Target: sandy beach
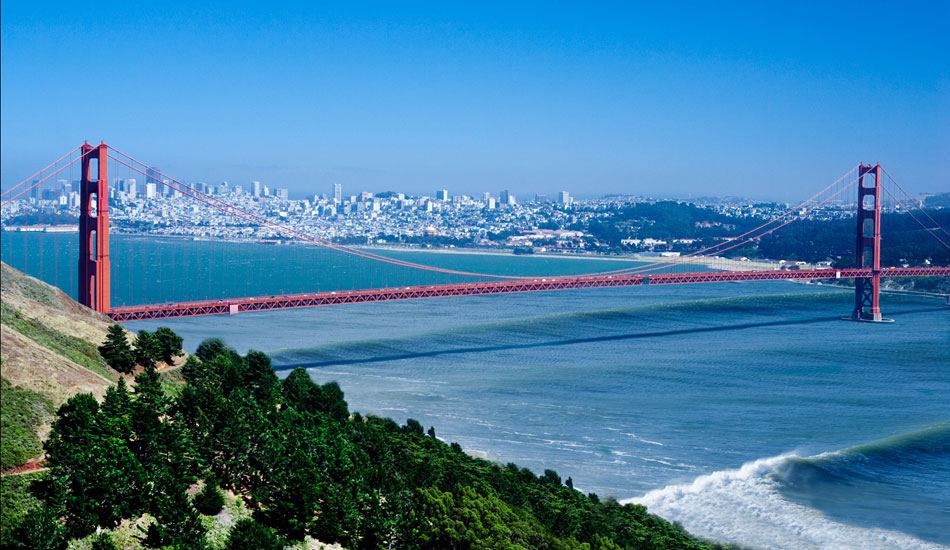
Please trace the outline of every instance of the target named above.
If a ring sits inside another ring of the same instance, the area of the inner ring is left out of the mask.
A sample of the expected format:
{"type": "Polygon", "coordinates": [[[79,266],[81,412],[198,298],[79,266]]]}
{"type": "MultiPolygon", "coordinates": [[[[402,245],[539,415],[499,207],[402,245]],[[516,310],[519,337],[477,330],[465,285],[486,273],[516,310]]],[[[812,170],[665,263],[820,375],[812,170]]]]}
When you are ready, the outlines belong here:
{"type": "MultiPolygon", "coordinates": [[[[545,252],[516,256],[520,258],[529,258],[591,260],[605,261],[638,262],[668,266],[702,266],[712,269],[728,271],[768,271],[781,269],[781,265],[776,261],[748,260],[739,260],[716,257],[663,257],[652,255],[643,255],[638,253],[627,255],[604,255],[589,253],[549,253],[545,252]]],[[[420,252],[444,254],[498,256],[514,256],[511,250],[486,250],[462,248],[426,248],[383,246],[358,246],[353,248],[371,251],[376,250],[382,250],[402,252],[420,252]]],[[[812,264],[799,265],[800,269],[814,269],[812,264]]]]}

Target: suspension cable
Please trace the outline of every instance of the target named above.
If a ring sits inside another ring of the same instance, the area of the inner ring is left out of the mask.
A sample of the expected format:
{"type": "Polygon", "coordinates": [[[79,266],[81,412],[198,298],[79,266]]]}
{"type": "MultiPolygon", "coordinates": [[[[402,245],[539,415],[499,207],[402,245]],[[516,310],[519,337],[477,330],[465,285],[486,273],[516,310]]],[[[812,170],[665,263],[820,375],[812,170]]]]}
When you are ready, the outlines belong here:
{"type": "MultiPolygon", "coordinates": [[[[815,205],[799,213],[800,214],[780,225],[770,229],[763,233],[749,238],[717,251],[719,253],[736,248],[770,234],[798,220],[802,219],[808,214],[826,203],[857,183],[858,179],[855,179],[834,193],[815,205]]],[[[704,258],[702,257],[695,257],[686,262],[681,262],[675,261],[647,269],[646,267],[636,270],[627,273],[636,274],[654,271],[667,267],[679,265],[685,265],[697,260],[704,258]]],[[[732,243],[737,239],[727,242],[732,243]]]]}
{"type": "MultiPolygon", "coordinates": [[[[189,191],[178,188],[170,183],[161,182],[162,184],[210,207],[249,222],[255,225],[272,228],[284,234],[328,248],[359,257],[405,267],[456,275],[483,277],[489,278],[522,279],[528,279],[533,277],[512,276],[476,273],[446,269],[422,265],[386,257],[337,244],[254,214],[206,194],[153,169],[153,173],[169,179],[189,191]]],[[[147,173],[133,166],[114,156],[110,155],[113,160],[135,171],[148,177],[147,173]]],[[[145,165],[138,161],[133,161],[145,165]]]]}
{"type": "Polygon", "coordinates": [[[71,155],[83,146],[78,146],[73,149],[50,164],[29,177],[16,185],[0,193],[0,197],[9,193],[33,179],[71,155]]]}
{"type": "Polygon", "coordinates": [[[908,209],[899,198],[892,194],[886,187],[882,187],[887,194],[895,201],[902,206],[909,215],[925,230],[945,247],[950,249],[950,245],[941,239],[933,229],[926,226],[913,214],[912,210],[908,209]]]}
{"type": "MultiPolygon", "coordinates": [[[[792,213],[798,211],[811,201],[816,199],[831,188],[838,184],[856,170],[857,165],[848,172],[809,198],[779,216],[760,225],[736,237],[729,241],[725,241],[688,254],[680,258],[687,258],[700,255],[704,257],[716,253],[716,254],[735,247],[713,251],[717,248],[760,230],[782,219],[792,213]]],[[[646,270],[653,271],[647,267],[660,266],[656,269],[690,262],[675,261],[660,261],[641,266],[617,270],[593,273],[589,275],[604,275],[640,272],[646,270]]],[[[746,240],[744,244],[769,233],[764,233],[746,240]]],[[[801,214],[794,219],[801,218],[801,214]]],[[[782,224],[781,228],[789,224],[782,224]]]]}
{"type": "Polygon", "coordinates": [[[74,159],[67,164],[42,179],[35,182],[29,187],[24,189],[19,193],[3,202],[1,206],[5,206],[14,200],[45,182],[51,178],[74,164],[90,153],[86,153],[74,159]]]}
{"type": "MultiPolygon", "coordinates": [[[[283,233],[335,250],[360,257],[400,266],[449,274],[489,278],[516,279],[532,279],[533,277],[478,273],[439,268],[391,258],[341,245],[254,214],[185,184],[153,168],[152,172],[166,178],[177,185],[189,190],[191,193],[179,189],[169,183],[161,182],[165,185],[207,205],[255,224],[276,229],[283,233]],[[212,201],[223,206],[214,205],[212,201]]],[[[133,162],[149,168],[146,164],[133,158],[126,154],[113,148],[117,152],[133,162]]],[[[116,161],[142,174],[146,173],[110,155],[116,161]]]]}
{"type": "MultiPolygon", "coordinates": [[[[941,226],[924,208],[920,207],[917,203],[896,181],[882,166],[882,170],[888,178],[907,198],[909,200],[926,216],[945,234],[950,238],[950,232],[941,226]]],[[[895,196],[891,195],[893,199],[899,201],[895,196]]]]}
{"type": "MultiPolygon", "coordinates": [[[[534,277],[477,273],[439,268],[391,258],[341,245],[332,242],[259,216],[218,199],[153,169],[154,172],[193,192],[188,193],[180,189],[172,188],[207,205],[255,224],[276,229],[282,233],[292,235],[328,248],[363,258],[411,268],[457,275],[511,279],[529,279],[534,277]],[[207,202],[210,200],[219,203],[223,208],[207,202]],[[203,200],[197,195],[205,196],[208,200],[203,200]]],[[[775,231],[802,217],[830,199],[831,197],[801,212],[800,209],[843,180],[857,169],[857,166],[814,195],[794,208],[787,211],[780,216],[746,232],[731,240],[691,253],[685,257],[693,257],[710,252],[731,242],[735,244],[716,252],[733,249],[775,231]],[[801,213],[787,222],[776,227],[769,231],[737,243],[733,242],[781,220],[796,211],[801,213]]],[[[671,265],[681,265],[688,262],[677,261],[670,262],[656,262],[643,266],[637,266],[618,270],[571,275],[575,277],[582,277],[615,274],[627,274],[655,270],[650,268],[654,265],[658,269],[671,265]]],[[[117,152],[131,161],[149,168],[146,164],[118,150],[113,148],[117,152]]],[[[144,173],[123,162],[119,159],[114,159],[140,173],[144,173]]]]}

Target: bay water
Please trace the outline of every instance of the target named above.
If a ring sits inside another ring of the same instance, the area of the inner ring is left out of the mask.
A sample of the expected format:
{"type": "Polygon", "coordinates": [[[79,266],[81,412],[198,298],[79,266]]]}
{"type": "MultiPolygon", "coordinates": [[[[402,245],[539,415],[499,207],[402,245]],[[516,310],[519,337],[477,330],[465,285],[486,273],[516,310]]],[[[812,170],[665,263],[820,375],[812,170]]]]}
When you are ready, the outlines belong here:
{"type": "MultiPolygon", "coordinates": [[[[186,350],[193,351],[204,338],[221,337],[241,353],[254,348],[269,353],[280,376],[302,365],[317,382],[339,381],[352,410],[433,425],[440,439],[459,442],[469,453],[535,470],[553,469],[581,490],[641,504],[697,534],[754,548],[948,548],[950,537],[950,309],[934,298],[886,294],[881,301],[889,324],[841,322],[852,306],[853,291],[781,281],[566,291],[393,302],[126,323],[131,331],[168,326],[184,337],[186,350]]],[[[446,282],[430,274],[379,273],[355,260],[331,260],[332,252],[245,243],[203,243],[120,237],[113,238],[113,303],[142,303],[341,288],[446,282]]],[[[613,261],[415,253],[388,253],[410,261],[468,270],[546,275],[610,270],[634,264],[613,261]]],[[[2,234],[3,261],[66,287],[75,276],[75,257],[49,255],[71,236],[2,234]]]]}

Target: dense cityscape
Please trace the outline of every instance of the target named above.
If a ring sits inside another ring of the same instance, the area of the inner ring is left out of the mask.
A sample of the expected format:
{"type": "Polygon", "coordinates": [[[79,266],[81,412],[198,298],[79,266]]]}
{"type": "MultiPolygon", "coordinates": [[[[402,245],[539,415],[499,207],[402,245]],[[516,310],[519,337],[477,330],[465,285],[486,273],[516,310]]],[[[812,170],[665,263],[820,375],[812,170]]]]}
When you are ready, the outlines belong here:
{"type": "MultiPolygon", "coordinates": [[[[344,194],[341,184],[334,184],[330,193],[313,195],[302,199],[291,199],[287,188],[271,188],[254,180],[248,185],[222,183],[215,185],[200,182],[184,187],[154,176],[143,187],[134,179],[120,179],[110,182],[110,219],[114,232],[209,239],[276,242],[290,237],[216,209],[215,200],[222,201],[258,216],[281,222],[317,238],[354,244],[375,245],[413,245],[523,248],[529,247],[538,252],[567,251],[643,251],[658,252],[687,249],[697,240],[689,235],[651,234],[648,228],[628,233],[612,247],[589,232],[591,222],[604,223],[623,210],[638,204],[655,204],[663,199],[635,196],[614,195],[578,201],[567,191],[562,191],[552,200],[542,193],[522,202],[506,189],[496,195],[486,192],[479,196],[451,195],[444,189],[437,190],[433,196],[415,196],[398,192],[344,194]]],[[[79,214],[78,182],[58,181],[53,185],[33,187],[28,195],[3,206],[5,230],[46,231],[73,231],[79,214]]],[[[710,219],[696,222],[698,226],[729,225],[721,220],[772,220],[788,215],[790,204],[731,198],[706,198],[677,204],[692,204],[709,212],[710,219]]],[[[843,200],[795,212],[804,219],[831,220],[853,217],[854,202],[843,200]]]]}

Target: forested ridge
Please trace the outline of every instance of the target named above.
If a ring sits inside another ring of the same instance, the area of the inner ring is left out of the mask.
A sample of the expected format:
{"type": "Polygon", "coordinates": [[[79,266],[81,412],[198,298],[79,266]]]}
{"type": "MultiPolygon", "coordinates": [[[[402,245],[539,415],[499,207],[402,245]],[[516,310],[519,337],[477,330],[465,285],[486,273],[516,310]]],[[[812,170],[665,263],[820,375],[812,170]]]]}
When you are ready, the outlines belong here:
{"type": "MultiPolygon", "coordinates": [[[[687,253],[724,243],[722,239],[744,233],[762,224],[765,220],[759,217],[731,217],[693,204],[662,201],[655,203],[643,203],[613,211],[602,219],[591,220],[586,227],[582,224],[576,225],[576,229],[588,231],[612,250],[621,251],[631,247],[621,244],[624,239],[647,237],[671,242],[669,249],[687,253]],[[696,239],[690,244],[672,243],[673,239],[696,239]]],[[[796,220],[780,230],[723,252],[727,257],[740,257],[794,260],[810,262],[831,261],[838,267],[852,267],[855,260],[856,218],[814,219],[796,220]]],[[[944,235],[936,226],[950,227],[950,208],[926,210],[926,216],[917,211],[917,220],[906,213],[882,213],[882,263],[889,266],[908,265],[923,265],[928,261],[936,265],[947,265],[950,261],[950,252],[938,239],[944,235]],[[931,231],[922,228],[917,221],[929,222],[931,231]]]]}
{"type": "Polygon", "coordinates": [[[48,471],[28,485],[35,502],[15,522],[3,521],[4,548],[116,548],[112,530],[137,519],[137,546],[182,549],[229,548],[280,549],[308,538],[349,548],[458,549],[696,549],[713,547],[637,506],[576,492],[571,481],[548,469],[539,476],[513,464],[501,465],[467,455],[457,444],[446,444],[411,418],[403,427],[389,419],[351,413],[337,383],[315,384],[305,370],[297,368],[281,381],[265,354],[253,351],[243,357],[218,340],[207,340],[180,370],[181,384],[164,385],[153,364],[146,365],[129,388],[121,378],[99,403],[91,394],[74,395],[59,408],[45,446],[48,471]],[[219,513],[225,501],[223,490],[250,513],[223,531],[211,529],[208,517],[219,513]]]}

